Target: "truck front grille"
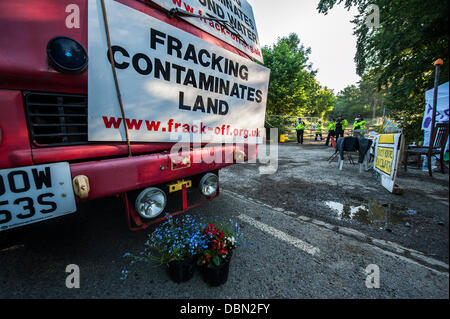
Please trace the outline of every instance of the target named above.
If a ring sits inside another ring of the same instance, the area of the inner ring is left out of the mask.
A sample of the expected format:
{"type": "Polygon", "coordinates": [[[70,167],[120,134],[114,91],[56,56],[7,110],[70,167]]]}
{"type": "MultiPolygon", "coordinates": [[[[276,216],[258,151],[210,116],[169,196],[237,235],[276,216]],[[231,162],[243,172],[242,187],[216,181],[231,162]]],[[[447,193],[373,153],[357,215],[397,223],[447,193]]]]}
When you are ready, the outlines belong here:
{"type": "Polygon", "coordinates": [[[88,143],[87,120],[87,96],[78,95],[58,94],[46,93],[24,92],[24,100],[31,141],[34,146],[41,147],[79,145],[88,143]]]}

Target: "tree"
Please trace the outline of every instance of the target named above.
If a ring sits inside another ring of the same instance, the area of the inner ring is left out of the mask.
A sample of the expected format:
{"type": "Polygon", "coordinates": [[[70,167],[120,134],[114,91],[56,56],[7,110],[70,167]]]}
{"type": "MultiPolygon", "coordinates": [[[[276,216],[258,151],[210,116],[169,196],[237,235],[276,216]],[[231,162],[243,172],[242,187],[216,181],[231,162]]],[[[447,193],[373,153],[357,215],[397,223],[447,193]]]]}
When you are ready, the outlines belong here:
{"type": "Polygon", "coordinates": [[[273,46],[266,46],[262,48],[265,66],[271,69],[267,107],[267,115],[284,115],[301,116],[305,115],[316,116],[321,116],[331,109],[334,102],[334,96],[333,92],[326,88],[322,88],[318,83],[315,78],[317,72],[312,69],[312,65],[309,61],[310,48],[306,48],[302,45],[296,33],[291,33],[289,36],[280,38],[273,46]]]}
{"type": "Polygon", "coordinates": [[[365,106],[362,100],[362,96],[361,91],[356,85],[352,85],[347,87],[337,94],[337,101],[334,108],[333,113],[333,117],[337,117],[341,115],[348,120],[352,120],[355,116],[360,115],[365,116],[366,114],[364,111],[365,106]]]}
{"type": "Polygon", "coordinates": [[[337,94],[337,100],[333,110],[330,114],[334,117],[341,115],[348,119],[353,119],[359,115],[366,119],[374,118],[383,114],[383,107],[387,100],[387,98],[381,93],[383,92],[377,90],[376,85],[369,76],[365,76],[358,84],[358,86],[354,85],[350,85],[337,94]]]}
{"type": "Polygon", "coordinates": [[[369,77],[376,85],[377,93],[385,96],[384,104],[390,116],[400,121],[410,140],[421,136],[420,125],[424,110],[424,97],[426,90],[432,88],[434,80],[433,63],[437,58],[441,58],[445,61],[441,76],[441,83],[448,81],[449,77],[448,57],[449,7],[449,1],[435,0],[404,0],[400,1],[382,0],[320,0],[318,7],[319,12],[326,14],[337,4],[345,3],[345,8],[356,7],[359,13],[352,22],[355,24],[354,33],[357,37],[357,51],[355,58],[358,74],[363,77],[369,77]],[[378,28],[373,28],[367,24],[368,8],[373,4],[379,8],[380,24],[378,28]]]}
{"type": "Polygon", "coordinates": [[[336,102],[336,98],[332,90],[331,90],[326,87],[322,88],[319,87],[317,90],[312,91],[309,98],[310,103],[310,107],[305,111],[304,115],[311,117],[315,117],[322,118],[326,117],[332,111],[334,106],[336,102]]]}

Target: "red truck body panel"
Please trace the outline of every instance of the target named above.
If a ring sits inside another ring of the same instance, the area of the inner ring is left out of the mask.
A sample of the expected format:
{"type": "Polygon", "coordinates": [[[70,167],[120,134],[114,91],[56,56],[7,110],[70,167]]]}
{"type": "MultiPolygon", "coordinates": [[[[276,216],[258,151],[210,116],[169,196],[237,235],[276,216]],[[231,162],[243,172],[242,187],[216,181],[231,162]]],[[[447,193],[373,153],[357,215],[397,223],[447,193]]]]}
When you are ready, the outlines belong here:
{"type": "MultiPolygon", "coordinates": [[[[234,162],[208,163],[203,162],[195,163],[181,169],[172,170],[169,151],[173,143],[131,143],[132,157],[128,157],[128,147],[126,143],[90,143],[86,141],[85,145],[41,147],[32,141],[26,112],[25,92],[87,95],[88,70],[80,74],[64,74],[53,69],[48,62],[46,48],[50,39],[59,36],[65,36],[75,39],[88,50],[88,0],[1,0],[0,5],[0,29],[2,33],[0,43],[0,169],[60,162],[69,162],[72,178],[78,175],[84,175],[89,178],[91,190],[87,199],[91,199],[118,194],[145,187],[164,183],[207,172],[217,171],[221,168],[234,164],[234,162]],[[67,28],[65,19],[70,14],[65,10],[69,4],[77,4],[80,10],[80,28],[67,28]]],[[[127,0],[118,0],[124,4],[232,52],[248,58],[245,54],[228,44],[178,18],[169,18],[166,11],[149,1],[127,0]]],[[[182,155],[192,158],[200,153],[205,154],[222,153],[222,158],[232,158],[236,148],[247,153],[247,161],[256,158],[256,151],[248,153],[249,145],[219,146],[212,147],[200,147],[182,155]]]]}
{"type": "Polygon", "coordinates": [[[25,113],[22,101],[22,95],[20,91],[6,90],[0,90],[0,169],[19,166],[25,166],[33,164],[27,127],[25,113]]]}
{"type": "MultiPolygon", "coordinates": [[[[89,199],[107,196],[111,194],[124,192],[152,185],[169,182],[173,180],[216,170],[234,164],[234,162],[230,163],[194,163],[192,159],[196,157],[200,159],[201,153],[209,157],[216,152],[222,153],[221,158],[233,158],[232,154],[236,147],[232,145],[215,148],[213,147],[206,147],[197,149],[189,152],[179,154],[184,157],[190,157],[192,163],[190,167],[178,170],[171,170],[171,157],[169,153],[159,153],[148,155],[136,156],[131,159],[125,158],[112,159],[92,162],[87,162],[71,164],[71,169],[72,175],[85,175],[89,177],[91,189],[88,200],[89,199]]],[[[239,149],[244,151],[244,147],[237,147],[239,149]]]]}
{"type": "MultiPolygon", "coordinates": [[[[87,71],[81,74],[69,75],[60,73],[49,67],[47,60],[46,47],[49,40],[57,36],[67,36],[79,41],[88,51],[87,16],[87,0],[23,0],[19,1],[11,0],[1,0],[0,5],[0,29],[5,36],[0,37],[0,85],[0,89],[10,89],[81,94],[87,94],[87,71]],[[68,14],[65,10],[68,4],[77,4],[80,9],[81,25],[79,29],[68,29],[65,24],[65,20],[68,14]]],[[[133,8],[201,38],[218,46],[245,57],[245,54],[226,43],[193,26],[188,23],[176,18],[169,18],[165,12],[152,6],[150,1],[120,0],[120,2],[133,8]]]]}
{"type": "MultiPolygon", "coordinates": [[[[0,92],[5,89],[16,90],[15,108],[22,109],[22,114],[12,122],[10,117],[0,116],[0,127],[5,132],[11,129],[8,124],[19,125],[25,131],[26,125],[23,107],[18,104],[21,99],[19,90],[73,94],[87,94],[87,71],[81,74],[61,74],[50,67],[47,60],[46,47],[49,40],[57,36],[67,36],[79,41],[88,51],[87,42],[87,0],[25,0],[21,1],[3,0],[0,4],[0,29],[5,36],[0,37],[0,92]],[[75,4],[79,6],[81,25],[79,29],[70,29],[66,27],[65,20],[68,14],[65,10],[68,4],[75,4]]],[[[55,147],[47,149],[32,148],[32,158],[34,163],[41,163],[118,156],[128,154],[128,147],[123,143],[101,143],[103,144],[63,147],[55,147]]],[[[197,36],[218,46],[245,57],[245,54],[226,43],[199,29],[177,18],[168,18],[167,14],[149,1],[119,0],[124,4],[197,36]]],[[[5,158],[0,155],[0,169],[32,164],[24,158],[29,151],[25,149],[16,149],[16,153],[5,158]]],[[[157,151],[170,149],[172,143],[133,143],[132,148],[133,154],[151,153],[157,151]]],[[[9,136],[19,129],[15,128],[9,136]]],[[[6,109],[8,103],[2,103],[6,109]]],[[[0,108],[0,112],[7,111],[0,108]]],[[[16,146],[23,147],[23,143],[16,146]]]]}

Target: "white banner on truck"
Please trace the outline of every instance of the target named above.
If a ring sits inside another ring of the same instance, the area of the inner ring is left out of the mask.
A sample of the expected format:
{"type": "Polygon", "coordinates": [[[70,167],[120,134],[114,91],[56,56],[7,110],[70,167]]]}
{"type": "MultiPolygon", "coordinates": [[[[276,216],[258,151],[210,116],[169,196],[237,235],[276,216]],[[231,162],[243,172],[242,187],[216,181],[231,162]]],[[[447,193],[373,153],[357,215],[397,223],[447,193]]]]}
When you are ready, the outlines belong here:
{"type": "Polygon", "coordinates": [[[114,83],[111,66],[107,55],[108,51],[100,1],[89,1],[88,43],[89,57],[88,86],[88,141],[126,141],[123,125],[127,125],[130,141],[147,142],[165,142],[190,141],[207,143],[236,141],[256,143],[263,143],[265,113],[270,70],[258,64],[203,40],[186,32],[117,2],[110,0],[105,1],[112,46],[117,75],[125,112],[125,124],[122,118],[114,83]]]}
{"type": "Polygon", "coordinates": [[[206,18],[192,17],[180,14],[180,17],[190,23],[235,47],[257,60],[263,62],[261,50],[252,7],[246,0],[151,0],[167,10],[176,9],[179,11],[201,16],[206,18]],[[208,17],[220,19],[222,21],[226,21],[227,28],[217,20],[209,20],[208,17]],[[237,32],[242,39],[236,37],[237,32]]]}

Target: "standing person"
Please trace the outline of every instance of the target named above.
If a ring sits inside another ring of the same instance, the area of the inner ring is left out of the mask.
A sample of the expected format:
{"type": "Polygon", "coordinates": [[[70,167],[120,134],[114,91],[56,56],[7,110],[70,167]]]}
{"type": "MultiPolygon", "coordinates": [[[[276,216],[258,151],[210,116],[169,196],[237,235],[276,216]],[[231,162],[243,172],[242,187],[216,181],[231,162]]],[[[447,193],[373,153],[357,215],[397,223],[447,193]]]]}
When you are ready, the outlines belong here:
{"type": "Polygon", "coordinates": [[[361,116],[362,115],[358,115],[358,116],[355,120],[355,121],[353,125],[353,135],[355,136],[360,135],[364,135],[365,130],[365,126],[366,122],[365,121],[361,116]]]}
{"type": "Polygon", "coordinates": [[[335,129],[335,133],[336,143],[338,139],[340,137],[344,137],[345,124],[344,120],[345,121],[342,116],[339,116],[337,122],[336,120],[335,129]]]}
{"type": "Polygon", "coordinates": [[[332,119],[331,122],[328,127],[328,134],[325,145],[328,147],[331,136],[335,137],[336,124],[336,120],[334,119],[332,119]]]}
{"type": "Polygon", "coordinates": [[[316,125],[315,136],[315,140],[316,142],[319,135],[320,137],[321,142],[323,140],[322,133],[322,124],[320,120],[319,120],[317,124],[316,125]]]}
{"type": "Polygon", "coordinates": [[[343,138],[345,135],[345,131],[348,125],[348,121],[344,118],[341,116],[342,118],[342,123],[343,135],[342,134],[343,138]]]}
{"type": "Polygon", "coordinates": [[[296,128],[297,136],[297,140],[298,144],[303,144],[303,138],[305,126],[305,122],[300,118],[298,118],[298,120],[296,128]]]}

